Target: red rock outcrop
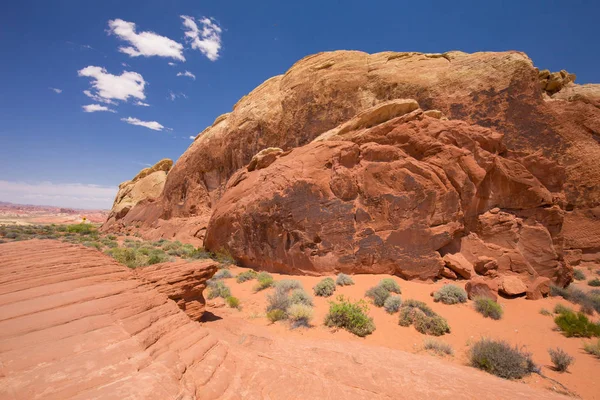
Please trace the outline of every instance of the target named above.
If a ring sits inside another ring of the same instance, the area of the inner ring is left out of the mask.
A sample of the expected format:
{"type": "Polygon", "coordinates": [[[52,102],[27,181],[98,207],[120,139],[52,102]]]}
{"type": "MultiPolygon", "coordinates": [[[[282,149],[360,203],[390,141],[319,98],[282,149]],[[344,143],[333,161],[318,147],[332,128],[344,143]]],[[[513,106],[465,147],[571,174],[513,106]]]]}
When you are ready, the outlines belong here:
{"type": "MultiPolygon", "coordinates": [[[[540,73],[525,54],[517,52],[468,54],[460,52],[434,54],[385,52],[370,55],[362,52],[339,51],[319,54],[299,60],[286,74],[271,78],[239,101],[230,113],[218,117],[212,126],[203,131],[170,171],[160,197],[138,203],[121,219],[123,226],[139,225],[147,238],[172,237],[200,244],[205,238],[211,216],[222,215],[216,204],[245,176],[240,173],[262,149],[281,148],[263,160],[270,165],[258,171],[271,171],[281,161],[308,154],[289,151],[312,145],[314,139],[331,142],[325,132],[337,141],[353,142],[364,155],[373,147],[377,157],[397,162],[407,155],[431,175],[441,168],[445,176],[438,181],[422,176],[420,180],[430,180],[420,195],[432,189],[444,205],[405,233],[409,238],[396,234],[381,240],[402,242],[407,250],[383,256],[389,259],[397,257],[398,262],[418,259],[423,261],[423,273],[415,273],[417,263],[410,261],[401,276],[426,278],[444,268],[439,256],[461,251],[460,236],[479,235],[480,216],[496,207],[515,218],[517,238],[509,233],[487,232],[493,239],[479,238],[473,246],[488,248],[480,255],[498,259],[498,274],[509,272],[529,281],[541,274],[565,285],[569,280],[569,271],[563,268],[562,249],[583,249],[588,259],[600,258],[600,235],[594,210],[600,206],[600,165],[598,85],[575,85],[572,73],[540,73]],[[413,112],[416,103],[426,112],[423,118],[439,121],[419,128],[416,138],[442,135],[447,122],[464,124],[453,143],[441,142],[453,154],[440,153],[437,160],[422,151],[433,151],[427,142],[404,138],[406,144],[388,143],[381,137],[370,146],[367,138],[348,137],[348,132],[387,129],[397,112],[413,112]],[[417,102],[400,103],[397,99],[413,99],[417,102]],[[447,221],[462,220],[456,228],[447,221]],[[472,152],[473,156],[461,157],[462,151],[472,152]],[[452,199],[458,199],[459,207],[453,209],[452,199]],[[516,260],[507,270],[505,260],[516,260]],[[543,254],[539,259],[533,253],[541,249],[543,254]],[[494,157],[479,157],[486,152],[494,157]],[[419,153],[429,160],[419,160],[419,153]],[[504,240],[506,245],[493,243],[504,240]]],[[[342,164],[335,166],[329,190],[336,195],[331,207],[364,197],[358,181],[354,171],[342,164]]],[[[240,261],[261,257],[274,269],[318,272],[322,267],[307,265],[305,259],[290,254],[269,260],[271,253],[255,254],[240,261]],[[281,266],[282,259],[297,264],[281,266]]],[[[272,246],[281,246],[281,241],[310,243],[315,237],[297,239],[303,229],[284,237],[267,236],[272,246]]],[[[378,175],[395,173],[381,162],[368,196],[382,187],[389,189],[390,182],[378,182],[378,175]]],[[[369,252],[355,271],[393,270],[387,260],[370,269],[369,252]]],[[[350,222],[337,221],[334,241],[340,244],[350,222]]],[[[213,248],[227,247],[228,236],[218,235],[206,243],[213,248]]],[[[352,253],[356,238],[348,236],[345,252],[352,253]]],[[[318,236],[323,248],[332,243],[327,237],[318,236]]],[[[415,192],[406,204],[420,204],[415,192]]],[[[331,268],[346,269],[351,263],[344,259],[344,263],[331,268]]],[[[318,219],[328,219],[327,207],[318,219]]],[[[331,215],[339,215],[340,209],[331,209],[331,215]]],[[[371,248],[384,248],[376,243],[370,243],[371,248]]],[[[342,148],[318,151],[333,153],[342,148]]],[[[362,205],[357,220],[364,217],[362,205]]],[[[432,205],[427,202],[420,213],[432,205]]]]}
{"type": "Polygon", "coordinates": [[[346,399],[485,398],[492,389],[496,399],[566,399],[548,390],[537,390],[520,383],[504,380],[468,367],[444,362],[438,359],[355,342],[320,341],[276,337],[262,331],[248,330],[241,332],[213,331],[192,320],[152,284],[136,278],[132,271],[92,249],[51,241],[31,241],[0,244],[0,399],[16,399],[134,399],[187,400],[204,399],[346,399]]]}
{"type": "Polygon", "coordinates": [[[523,281],[541,275],[556,279],[562,269],[549,232],[541,223],[521,219],[499,209],[531,211],[552,206],[552,194],[521,163],[506,158],[501,134],[493,130],[459,121],[434,118],[424,115],[415,101],[395,100],[368,109],[307,145],[293,150],[259,171],[240,170],[231,179],[211,218],[205,243],[208,248],[216,250],[223,246],[245,265],[260,269],[296,273],[325,273],[340,272],[396,274],[408,279],[432,279],[441,275],[445,265],[465,277],[470,276],[468,265],[473,264],[478,274],[522,275],[523,281]],[[466,231],[479,232],[463,237],[460,251],[464,256],[448,256],[450,263],[443,261],[440,254],[466,231]]]}

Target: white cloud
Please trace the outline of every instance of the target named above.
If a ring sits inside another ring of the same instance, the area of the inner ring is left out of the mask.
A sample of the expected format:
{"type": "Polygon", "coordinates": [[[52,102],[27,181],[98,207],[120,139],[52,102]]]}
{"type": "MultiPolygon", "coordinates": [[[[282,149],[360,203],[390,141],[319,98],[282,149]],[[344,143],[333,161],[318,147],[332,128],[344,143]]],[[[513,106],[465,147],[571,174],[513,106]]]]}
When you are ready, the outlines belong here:
{"type": "Polygon", "coordinates": [[[169,100],[174,101],[178,98],[182,98],[187,99],[188,97],[186,94],[182,93],[175,93],[171,91],[169,91],[169,94],[167,98],[169,100]]]}
{"type": "Polygon", "coordinates": [[[123,62],[120,64],[124,67],[130,67],[130,65],[126,64],[128,63],[123,62]]]}
{"type": "Polygon", "coordinates": [[[96,209],[110,209],[118,189],[117,187],[110,187],[88,184],[75,183],[57,184],[49,182],[28,183],[24,182],[15,182],[0,180],[0,200],[20,204],[46,205],[64,207],[96,209]]]}
{"type": "Polygon", "coordinates": [[[137,101],[133,104],[137,106],[149,107],[150,105],[147,103],[141,101],[137,101]]]}
{"type": "Polygon", "coordinates": [[[178,78],[180,76],[189,77],[193,79],[194,80],[196,80],[196,76],[192,73],[186,70],[186,71],[182,73],[182,72],[177,73],[178,78]]]}
{"type": "Polygon", "coordinates": [[[58,94],[62,93],[64,91],[61,89],[49,87],[51,88],[48,88],[58,94]]]}
{"type": "Polygon", "coordinates": [[[171,66],[176,66],[177,64],[172,62],[168,62],[168,65],[171,66]]]}
{"type": "Polygon", "coordinates": [[[210,61],[216,61],[219,57],[219,52],[221,48],[221,34],[222,30],[218,23],[214,19],[205,17],[198,19],[202,27],[200,30],[194,18],[189,16],[181,15],[184,27],[187,28],[185,35],[192,48],[201,51],[210,61]]]}
{"type": "Polygon", "coordinates": [[[141,74],[129,71],[125,71],[120,75],[113,75],[107,72],[106,69],[96,66],[89,66],[78,71],[79,77],[88,77],[92,79],[92,86],[96,92],[95,94],[88,90],[84,91],[85,95],[99,102],[110,104],[117,104],[112,100],[119,100],[126,101],[131,97],[143,100],[145,99],[144,89],[146,83],[141,74]]]}
{"type": "Polygon", "coordinates": [[[190,141],[191,140],[195,140],[196,138],[196,136],[189,136],[190,141]]]}
{"type": "Polygon", "coordinates": [[[155,56],[172,58],[181,61],[185,61],[183,54],[183,45],[175,41],[168,38],[149,31],[138,33],[136,31],[136,24],[132,22],[128,22],[120,19],[115,19],[108,22],[110,33],[114,34],[122,40],[130,43],[133,47],[119,47],[119,51],[133,57],[141,56],[148,57],[155,56]]]}
{"type": "Polygon", "coordinates": [[[116,111],[105,106],[98,104],[89,104],[91,105],[86,105],[82,106],[83,110],[88,113],[97,112],[110,112],[115,113],[116,111]]]}
{"type": "Polygon", "coordinates": [[[120,120],[130,124],[145,127],[153,130],[160,131],[161,131],[166,128],[161,124],[155,121],[142,121],[136,118],[129,117],[127,118],[123,118],[120,120]]]}

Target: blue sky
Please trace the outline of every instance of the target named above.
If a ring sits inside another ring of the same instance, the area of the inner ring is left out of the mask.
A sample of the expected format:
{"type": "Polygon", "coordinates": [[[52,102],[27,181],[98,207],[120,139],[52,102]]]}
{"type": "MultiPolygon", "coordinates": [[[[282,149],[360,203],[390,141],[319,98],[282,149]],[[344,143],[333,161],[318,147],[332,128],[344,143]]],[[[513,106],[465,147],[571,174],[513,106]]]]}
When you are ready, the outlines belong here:
{"type": "Polygon", "coordinates": [[[212,123],[217,116],[230,110],[239,98],[270,77],[285,72],[294,62],[308,54],[329,50],[352,49],[369,52],[392,51],[444,52],[449,50],[476,51],[524,50],[538,67],[577,73],[577,83],[600,83],[600,57],[597,26],[600,4],[596,1],[452,1],[309,1],[297,2],[275,1],[80,1],[22,0],[4,3],[0,15],[0,86],[0,157],[3,173],[0,179],[0,200],[33,204],[44,204],[86,208],[110,208],[118,184],[134,176],[143,167],[166,157],[176,160],[191,143],[190,138],[212,123]],[[106,108],[113,111],[85,112],[90,111],[106,108]]]}

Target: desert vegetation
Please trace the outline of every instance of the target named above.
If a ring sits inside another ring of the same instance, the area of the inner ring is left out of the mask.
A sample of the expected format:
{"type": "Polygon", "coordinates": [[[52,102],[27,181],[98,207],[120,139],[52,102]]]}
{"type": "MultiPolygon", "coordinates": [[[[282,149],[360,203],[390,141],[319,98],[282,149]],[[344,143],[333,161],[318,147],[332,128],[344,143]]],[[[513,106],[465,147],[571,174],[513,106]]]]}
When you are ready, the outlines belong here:
{"type": "Polygon", "coordinates": [[[440,302],[451,305],[451,304],[464,303],[467,301],[467,294],[465,290],[455,285],[447,284],[443,286],[437,291],[434,293],[433,297],[435,302],[440,302]]]}
{"type": "Polygon", "coordinates": [[[423,349],[430,351],[438,355],[447,355],[452,356],[454,355],[454,351],[451,345],[434,339],[429,338],[424,340],[423,349]]]}
{"type": "Polygon", "coordinates": [[[484,338],[473,344],[470,350],[470,363],[474,367],[505,379],[519,379],[539,370],[535,363],[531,360],[531,355],[515,346],[514,347],[503,341],[495,340],[484,338]]]}
{"type": "Polygon", "coordinates": [[[339,286],[345,286],[354,285],[354,281],[353,280],[350,276],[343,273],[339,273],[336,278],[336,284],[339,286]]]}
{"type": "Polygon", "coordinates": [[[372,318],[368,316],[368,305],[362,300],[353,302],[341,295],[335,300],[330,302],[329,309],[324,322],[326,326],[333,327],[342,328],[358,336],[363,337],[372,333],[375,329],[375,325],[372,318]]]}
{"type": "Polygon", "coordinates": [[[549,354],[555,370],[559,372],[566,372],[571,364],[574,362],[574,358],[568,354],[562,349],[557,348],[555,349],[548,349],[549,354]]]}
{"type": "Polygon", "coordinates": [[[315,296],[326,297],[330,297],[334,293],[336,289],[336,285],[335,281],[331,278],[325,278],[316,284],[313,289],[315,296]]]}
{"type": "Polygon", "coordinates": [[[399,325],[406,327],[413,325],[418,332],[425,334],[436,336],[440,336],[450,332],[450,328],[446,320],[436,313],[423,302],[410,299],[405,301],[404,301],[400,307],[399,325]]]}
{"type": "Polygon", "coordinates": [[[475,310],[487,318],[498,320],[502,318],[503,312],[502,307],[495,301],[489,298],[485,297],[477,297],[474,301],[475,310]]]}
{"type": "Polygon", "coordinates": [[[267,302],[266,313],[267,317],[272,323],[281,320],[288,320],[292,328],[303,327],[310,327],[310,323],[314,315],[312,298],[308,295],[299,281],[290,279],[286,279],[274,283],[272,286],[275,288],[274,292],[267,295],[267,302]]]}

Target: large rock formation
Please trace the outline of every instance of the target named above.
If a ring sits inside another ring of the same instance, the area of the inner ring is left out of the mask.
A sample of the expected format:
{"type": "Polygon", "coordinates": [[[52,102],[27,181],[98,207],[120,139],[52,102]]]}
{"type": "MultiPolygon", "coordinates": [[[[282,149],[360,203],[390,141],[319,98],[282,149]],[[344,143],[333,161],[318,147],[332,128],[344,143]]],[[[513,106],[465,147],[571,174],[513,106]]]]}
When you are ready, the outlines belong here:
{"type": "Polygon", "coordinates": [[[163,159],[151,167],[142,169],[132,180],[121,183],[110,213],[104,225],[106,230],[112,227],[128,213],[134,206],[140,202],[157,198],[162,192],[166,181],[167,175],[173,164],[172,160],[168,159],[163,159]]]}
{"type": "Polygon", "coordinates": [[[253,330],[238,336],[229,331],[215,332],[193,321],[168,298],[145,280],[137,279],[132,271],[92,249],[51,241],[34,240],[0,245],[0,398],[37,400],[98,399],[190,400],[201,399],[342,399],[486,398],[492,387],[495,399],[566,399],[552,392],[501,379],[469,367],[448,363],[435,358],[354,342],[341,342],[284,338],[253,330]]]}
{"type": "MultiPolygon", "coordinates": [[[[199,135],[169,173],[162,194],[153,201],[139,202],[121,221],[124,226],[139,225],[143,234],[151,238],[163,236],[203,242],[213,212],[212,226],[227,226],[220,207],[230,207],[221,197],[237,197],[247,184],[235,185],[254,156],[270,165],[252,172],[278,181],[280,192],[297,193],[304,190],[313,203],[330,197],[331,201],[311,210],[310,221],[336,226],[317,238],[308,233],[318,228],[303,226],[282,236],[277,219],[266,222],[273,227],[264,238],[275,251],[263,252],[252,244],[252,254],[238,254],[240,261],[263,268],[318,273],[335,253],[335,265],[325,268],[356,271],[393,270],[402,276],[426,278],[443,269],[442,255],[461,252],[464,245],[471,249],[464,257],[489,257],[497,260],[498,269],[490,268],[489,280],[508,271],[504,259],[516,260],[509,272],[533,280],[538,274],[563,283],[569,280],[569,272],[562,267],[562,249],[584,249],[584,255],[600,253],[596,207],[600,207],[600,174],[598,134],[600,127],[597,85],[575,85],[572,73],[540,73],[525,54],[517,52],[468,54],[460,52],[438,54],[336,51],[303,58],[283,75],[271,78],[239,101],[230,113],[221,116],[199,135]],[[325,181],[313,185],[314,192],[276,179],[278,165],[296,168],[294,176],[305,174],[300,166],[307,165],[325,181]],[[355,166],[334,165],[326,167],[310,157],[312,149],[323,158],[338,157],[355,147],[361,156],[370,152],[386,163],[362,158],[355,166]],[[495,233],[497,224],[478,217],[496,207],[512,221],[497,223],[508,231],[495,233]],[[408,111],[417,104],[425,113],[401,126],[394,116],[408,111]],[[285,251],[293,243],[317,243],[315,247],[301,250],[314,261],[285,251]],[[415,137],[395,137],[388,142],[378,130],[400,129],[415,137]],[[355,231],[367,227],[364,211],[378,222],[368,231],[355,231]],[[534,260],[532,249],[545,245],[542,260],[534,260]],[[414,181],[414,191],[409,184],[391,180],[410,176],[414,181]],[[343,208],[360,213],[349,220],[343,208]],[[384,198],[401,196],[392,206],[384,198]],[[396,209],[404,210],[405,220],[395,215],[396,209]],[[378,197],[380,204],[360,202],[378,197]],[[481,236],[490,224],[489,240],[481,236]],[[415,99],[414,103],[391,101],[400,99],[415,99]],[[493,242],[499,237],[508,238],[500,244],[493,242]],[[376,140],[364,135],[367,128],[376,140]],[[404,161],[412,163],[412,167],[400,166],[404,161]],[[411,206],[416,214],[406,215],[411,206]],[[396,267],[402,260],[407,267],[396,267]],[[343,252],[353,257],[338,257],[343,252]],[[270,147],[269,154],[259,152],[270,147]]],[[[260,181],[252,190],[260,192],[266,187],[264,207],[277,205],[282,210],[302,209],[301,205],[280,205],[272,184],[260,181]]],[[[206,243],[210,248],[240,247],[236,240],[213,231],[206,243]]],[[[279,218],[301,221],[298,215],[272,214],[279,218]]],[[[257,205],[253,204],[253,215],[266,215],[257,205]]],[[[230,232],[256,243],[234,227],[230,232]]],[[[239,228],[252,225],[249,214],[239,228]]]]}

